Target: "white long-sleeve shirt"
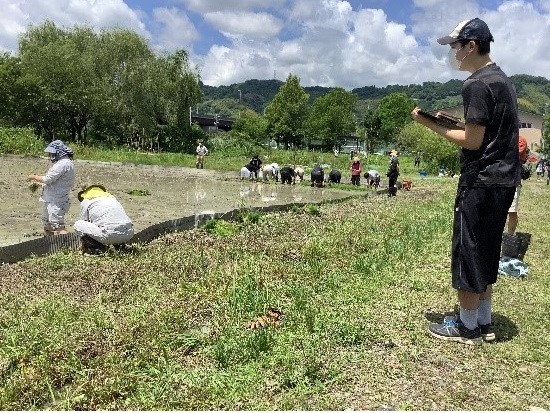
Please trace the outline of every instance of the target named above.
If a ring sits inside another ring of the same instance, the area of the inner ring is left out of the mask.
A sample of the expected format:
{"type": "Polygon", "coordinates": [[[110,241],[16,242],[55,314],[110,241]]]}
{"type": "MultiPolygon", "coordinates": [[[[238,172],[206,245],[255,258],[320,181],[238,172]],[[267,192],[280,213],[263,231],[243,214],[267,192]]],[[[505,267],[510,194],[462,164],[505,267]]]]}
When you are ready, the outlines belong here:
{"type": "Polygon", "coordinates": [[[73,161],[67,158],[63,158],[53,164],[49,169],[43,179],[44,186],[40,201],[49,202],[61,200],[69,198],[71,190],[75,181],[75,173],[73,161]]]}
{"type": "Polygon", "coordinates": [[[126,226],[132,222],[117,199],[113,197],[98,197],[89,200],[85,199],[81,202],[80,209],[80,220],[91,222],[101,228],[109,230],[114,230],[118,227],[122,226],[126,226]]]}
{"type": "Polygon", "coordinates": [[[197,155],[206,155],[208,153],[208,149],[203,145],[199,145],[198,147],[197,145],[196,151],[197,155]]]}

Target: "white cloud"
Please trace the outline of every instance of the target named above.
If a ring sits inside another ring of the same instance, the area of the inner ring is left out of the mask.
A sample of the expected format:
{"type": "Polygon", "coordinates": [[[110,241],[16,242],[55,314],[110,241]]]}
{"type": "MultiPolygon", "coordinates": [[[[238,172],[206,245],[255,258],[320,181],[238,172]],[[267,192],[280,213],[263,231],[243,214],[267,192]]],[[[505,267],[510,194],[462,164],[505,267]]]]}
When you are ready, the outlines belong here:
{"type": "Polygon", "coordinates": [[[199,35],[195,27],[186,14],[175,8],[158,8],[153,10],[153,16],[155,21],[160,24],[162,28],[156,37],[155,42],[155,48],[162,50],[172,51],[180,49],[192,50],[193,43],[198,39],[199,35]]]}
{"type": "Polygon", "coordinates": [[[285,4],[285,0],[268,0],[270,1],[262,0],[178,0],[187,6],[190,10],[201,13],[225,12],[226,11],[232,12],[239,11],[243,11],[264,10],[269,8],[274,9],[282,8],[285,4]]]}
{"type": "Polygon", "coordinates": [[[239,38],[244,36],[251,39],[268,39],[277,35],[280,31],[283,25],[279,19],[267,13],[237,12],[222,12],[218,11],[216,12],[206,13],[204,16],[205,20],[212,24],[218,30],[228,37],[233,38],[239,38]]]}
{"type": "Polygon", "coordinates": [[[140,19],[139,12],[132,10],[121,0],[65,0],[31,1],[0,0],[0,6],[2,10],[2,15],[0,19],[0,48],[13,51],[17,50],[17,35],[24,33],[29,25],[37,25],[48,19],[63,27],[71,27],[75,25],[87,25],[95,28],[120,27],[129,28],[146,37],[150,37],[145,25],[140,19]]]}
{"type": "Polygon", "coordinates": [[[310,0],[300,0],[289,12],[293,22],[302,24],[297,36],[285,41],[263,42],[261,52],[242,42],[235,42],[223,52],[223,74],[219,70],[222,62],[219,58],[220,49],[214,48],[201,63],[203,81],[207,84],[215,85],[240,82],[252,78],[271,77],[275,71],[281,81],[290,73],[299,76],[302,85],[341,86],[349,89],[374,84],[381,86],[394,83],[404,84],[421,82],[425,80],[437,80],[441,77],[443,62],[435,58],[428,48],[420,46],[414,37],[407,33],[404,25],[388,21],[385,11],[377,9],[365,9],[355,12],[347,1],[331,0],[316,1],[310,0]],[[256,67],[251,63],[259,53],[262,57],[262,66],[256,67]],[[312,3],[318,4],[312,13],[312,3]]]}
{"type": "Polygon", "coordinates": [[[449,33],[459,21],[478,16],[488,23],[495,38],[491,53],[492,58],[510,75],[522,73],[547,77],[550,72],[550,49],[545,45],[550,37],[550,3],[546,0],[494,0],[500,5],[498,10],[489,10],[483,0],[463,0],[459,3],[442,0],[413,0],[414,10],[407,27],[401,22],[391,20],[383,9],[368,8],[368,4],[387,4],[390,8],[390,2],[361,0],[195,0],[148,0],[141,10],[131,9],[124,0],[0,0],[0,49],[17,50],[17,35],[25,31],[29,24],[38,24],[47,18],[61,26],[70,27],[76,24],[86,24],[98,29],[113,26],[130,28],[148,39],[157,50],[173,51],[182,47],[190,52],[191,63],[200,65],[202,79],[206,84],[217,85],[241,82],[251,78],[263,79],[275,77],[283,81],[290,72],[300,77],[303,85],[341,86],[348,89],[369,85],[407,84],[466,77],[466,73],[451,71],[444,62],[448,48],[437,44],[436,38],[449,33]],[[170,7],[160,7],[168,2],[170,7]]]}

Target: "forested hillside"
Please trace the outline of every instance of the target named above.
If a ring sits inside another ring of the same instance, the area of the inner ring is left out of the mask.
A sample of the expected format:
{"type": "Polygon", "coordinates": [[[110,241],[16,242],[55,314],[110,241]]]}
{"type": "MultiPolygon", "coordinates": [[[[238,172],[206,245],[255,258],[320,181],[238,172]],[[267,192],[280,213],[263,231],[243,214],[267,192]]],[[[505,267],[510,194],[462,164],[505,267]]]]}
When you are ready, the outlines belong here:
{"type": "MultiPolygon", "coordinates": [[[[242,83],[216,87],[201,84],[204,97],[199,110],[203,113],[219,113],[233,116],[239,111],[248,108],[252,109],[258,113],[262,113],[268,103],[273,99],[283,82],[278,80],[261,80],[253,79],[242,83]]],[[[367,86],[351,90],[358,98],[358,107],[363,108],[368,106],[375,107],[380,99],[393,93],[401,92],[418,102],[420,106],[430,111],[461,104],[461,94],[462,81],[454,79],[444,83],[434,82],[426,82],[421,85],[390,85],[385,87],[367,86]]],[[[517,89],[520,109],[538,114],[544,114],[544,104],[550,102],[550,81],[546,78],[527,75],[515,75],[510,77],[517,89]]],[[[333,89],[314,85],[313,87],[303,87],[309,95],[310,103],[333,89]]]]}

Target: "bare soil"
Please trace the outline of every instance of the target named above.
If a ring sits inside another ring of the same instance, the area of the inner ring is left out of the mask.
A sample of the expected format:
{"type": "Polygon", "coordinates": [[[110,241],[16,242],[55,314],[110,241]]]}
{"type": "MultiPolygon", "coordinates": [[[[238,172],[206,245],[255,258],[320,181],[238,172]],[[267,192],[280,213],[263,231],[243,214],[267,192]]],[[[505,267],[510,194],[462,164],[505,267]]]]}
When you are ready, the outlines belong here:
{"type": "MultiPolygon", "coordinates": [[[[223,212],[242,207],[252,207],[299,202],[316,202],[361,194],[365,192],[347,191],[330,188],[320,189],[302,185],[289,186],[272,182],[268,183],[241,181],[237,176],[237,172],[223,172],[211,170],[176,167],[167,167],[75,160],[76,178],[70,210],[66,217],[67,230],[72,232],[72,226],[79,215],[79,203],[75,195],[86,185],[101,184],[119,200],[134,223],[137,232],[151,225],[171,219],[192,215],[206,211],[223,212]],[[131,195],[132,190],[136,193],[148,193],[151,195],[131,195]]],[[[0,246],[14,244],[42,236],[40,189],[33,193],[26,178],[32,173],[44,174],[50,166],[49,160],[41,157],[2,155],[0,159],[0,246]]]]}

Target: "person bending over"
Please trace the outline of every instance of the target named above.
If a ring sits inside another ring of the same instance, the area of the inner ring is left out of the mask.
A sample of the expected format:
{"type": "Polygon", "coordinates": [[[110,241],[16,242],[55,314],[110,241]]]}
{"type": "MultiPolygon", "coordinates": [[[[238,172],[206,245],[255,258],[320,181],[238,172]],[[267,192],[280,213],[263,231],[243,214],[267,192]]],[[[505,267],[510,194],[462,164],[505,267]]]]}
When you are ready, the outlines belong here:
{"type": "Polygon", "coordinates": [[[292,167],[286,166],[284,166],[284,167],[280,169],[280,173],[281,183],[284,184],[295,184],[296,175],[295,171],[292,167]]]}
{"type": "Polygon", "coordinates": [[[91,185],[78,193],[77,197],[80,202],[80,213],[79,218],[74,225],[75,232],[81,237],[81,248],[84,253],[95,255],[100,254],[106,251],[108,245],[114,245],[116,249],[124,248],[124,244],[130,240],[134,235],[133,224],[118,200],[101,185],[91,185]]]}
{"type": "Polygon", "coordinates": [[[324,171],[322,167],[318,164],[315,164],[311,172],[311,182],[310,186],[313,187],[323,187],[324,185],[324,171]]]}

